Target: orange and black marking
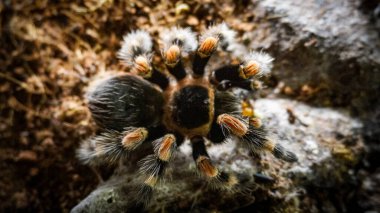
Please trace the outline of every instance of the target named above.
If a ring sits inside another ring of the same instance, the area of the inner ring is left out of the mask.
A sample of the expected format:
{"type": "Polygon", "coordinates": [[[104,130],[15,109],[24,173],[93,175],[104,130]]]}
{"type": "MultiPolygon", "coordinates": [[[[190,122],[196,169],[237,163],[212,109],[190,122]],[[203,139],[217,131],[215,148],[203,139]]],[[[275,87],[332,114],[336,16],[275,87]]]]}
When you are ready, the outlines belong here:
{"type": "Polygon", "coordinates": [[[150,64],[149,59],[145,56],[139,55],[141,56],[137,56],[134,60],[134,62],[133,71],[135,72],[140,76],[147,78],[151,77],[152,73],[152,68],[150,64]]]}
{"type": "Polygon", "coordinates": [[[258,74],[260,70],[260,66],[259,65],[256,61],[253,60],[248,62],[244,65],[240,66],[239,71],[239,76],[243,79],[248,79],[258,74]]]}
{"type": "Polygon", "coordinates": [[[177,81],[179,81],[185,78],[187,74],[182,61],[181,52],[181,47],[176,44],[174,44],[170,46],[167,51],[163,53],[166,66],[170,74],[174,76],[175,77],[177,81]]]}
{"type": "Polygon", "coordinates": [[[180,59],[181,55],[180,47],[177,45],[173,45],[168,48],[168,50],[164,53],[165,63],[165,64],[171,67],[174,67],[180,59]]]}
{"type": "Polygon", "coordinates": [[[259,82],[253,78],[252,77],[254,72],[255,72],[253,67],[248,67],[251,69],[246,69],[245,70],[244,65],[236,64],[237,65],[233,64],[231,65],[227,65],[219,68],[215,70],[211,73],[211,80],[216,83],[218,84],[218,89],[224,91],[231,88],[235,87],[250,91],[255,91],[259,89],[260,89],[261,84],[257,83],[259,82]]]}
{"type": "Polygon", "coordinates": [[[197,136],[192,138],[191,139],[191,143],[193,151],[193,158],[195,162],[200,173],[209,178],[213,178],[217,176],[219,172],[217,168],[213,165],[208,154],[205,146],[203,137],[197,136]]]}
{"type": "Polygon", "coordinates": [[[165,135],[160,143],[157,151],[157,155],[159,159],[166,162],[169,161],[176,146],[176,140],[174,135],[170,134],[166,135],[165,135]]]}
{"type": "Polygon", "coordinates": [[[199,46],[193,62],[193,67],[194,77],[198,78],[203,76],[205,72],[205,68],[210,58],[217,48],[219,43],[219,38],[215,37],[207,37],[199,46]]]}
{"type": "Polygon", "coordinates": [[[220,171],[216,166],[214,166],[208,154],[204,143],[204,139],[201,137],[195,137],[191,139],[193,151],[193,157],[196,164],[199,172],[205,177],[206,177],[210,184],[216,188],[231,189],[240,182],[236,176],[236,175],[228,173],[224,171],[220,171]]]}
{"type": "Polygon", "coordinates": [[[220,114],[217,119],[217,123],[231,132],[235,135],[241,137],[245,135],[248,131],[248,125],[240,118],[227,114],[220,114]]]}
{"type": "Polygon", "coordinates": [[[196,159],[196,161],[197,167],[201,173],[205,175],[205,176],[209,178],[213,178],[217,176],[219,172],[217,168],[213,165],[209,157],[201,155],[196,159]]]}
{"type": "Polygon", "coordinates": [[[133,72],[147,80],[153,83],[158,85],[163,90],[167,88],[169,84],[169,81],[166,75],[159,71],[151,65],[151,61],[144,55],[140,55],[135,58],[133,63],[132,72],[133,72]]]}
{"type": "Polygon", "coordinates": [[[148,131],[144,128],[137,128],[137,129],[130,131],[129,130],[123,138],[121,142],[124,148],[128,150],[132,150],[136,148],[146,139],[148,135],[148,131]]]}
{"type": "Polygon", "coordinates": [[[217,49],[218,45],[219,39],[215,37],[208,37],[201,43],[198,49],[198,54],[203,58],[211,56],[212,53],[217,49]]]}
{"type": "Polygon", "coordinates": [[[141,164],[140,171],[146,178],[143,184],[142,191],[143,195],[150,195],[157,184],[163,177],[165,173],[167,166],[176,147],[176,137],[172,134],[167,134],[153,142],[154,144],[154,154],[150,155],[143,159],[140,163],[141,164]]]}
{"type": "Polygon", "coordinates": [[[164,112],[164,123],[170,130],[181,133],[183,135],[190,137],[198,135],[204,136],[209,132],[214,116],[214,91],[207,81],[203,79],[194,79],[189,76],[171,87],[165,94],[166,102],[173,107],[166,108],[164,112]]]}

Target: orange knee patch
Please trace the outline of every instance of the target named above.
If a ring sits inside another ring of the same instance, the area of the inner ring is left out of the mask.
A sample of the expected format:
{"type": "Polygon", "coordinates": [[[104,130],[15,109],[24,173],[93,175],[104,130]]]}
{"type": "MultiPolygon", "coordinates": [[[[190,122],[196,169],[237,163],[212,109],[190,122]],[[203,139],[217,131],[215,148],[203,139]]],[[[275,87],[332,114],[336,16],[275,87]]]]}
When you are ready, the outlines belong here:
{"type": "Polygon", "coordinates": [[[199,48],[198,51],[201,55],[201,57],[205,57],[209,56],[216,50],[218,42],[218,39],[213,37],[208,37],[201,43],[199,48]]]}
{"type": "Polygon", "coordinates": [[[158,156],[160,160],[165,161],[169,161],[170,158],[172,154],[173,148],[175,145],[175,139],[174,135],[168,134],[170,135],[165,135],[162,141],[158,150],[158,156]]]}
{"type": "Polygon", "coordinates": [[[234,134],[240,137],[245,135],[248,131],[248,127],[244,122],[237,118],[227,114],[223,114],[218,116],[217,121],[218,124],[223,126],[228,129],[234,134]]]}
{"type": "Polygon", "coordinates": [[[216,177],[218,174],[218,169],[214,166],[212,164],[209,158],[205,156],[201,156],[196,160],[197,164],[197,165],[200,171],[208,177],[211,178],[216,177]]]}
{"type": "Polygon", "coordinates": [[[242,67],[239,74],[241,78],[246,79],[251,78],[253,76],[257,75],[259,72],[260,67],[258,63],[255,61],[249,61],[246,65],[242,67]]]}
{"type": "Polygon", "coordinates": [[[180,57],[180,47],[179,49],[178,45],[172,45],[165,53],[165,63],[170,66],[173,65],[175,65],[178,61],[180,57]]]}
{"type": "Polygon", "coordinates": [[[145,78],[149,78],[152,74],[152,69],[149,62],[147,58],[143,56],[139,56],[135,58],[134,63],[134,71],[139,75],[145,78]]]}
{"type": "Polygon", "coordinates": [[[127,133],[122,140],[122,144],[125,149],[132,150],[134,149],[142,143],[146,138],[148,134],[147,130],[144,128],[139,128],[127,133]]]}

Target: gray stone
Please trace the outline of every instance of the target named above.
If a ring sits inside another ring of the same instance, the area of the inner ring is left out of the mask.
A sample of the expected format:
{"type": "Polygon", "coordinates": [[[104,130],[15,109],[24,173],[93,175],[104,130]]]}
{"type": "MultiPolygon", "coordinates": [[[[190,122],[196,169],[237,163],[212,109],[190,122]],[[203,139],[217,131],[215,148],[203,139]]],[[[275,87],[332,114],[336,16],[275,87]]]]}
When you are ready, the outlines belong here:
{"type": "Polygon", "coordinates": [[[380,27],[371,21],[369,16],[359,9],[362,1],[354,0],[331,0],[311,1],[297,0],[293,1],[271,0],[259,1],[255,13],[258,24],[254,31],[245,33],[244,37],[253,49],[267,49],[275,58],[274,76],[293,90],[298,91],[306,84],[318,90],[311,102],[319,105],[349,107],[360,110],[369,108],[377,101],[380,89],[380,27]]]}

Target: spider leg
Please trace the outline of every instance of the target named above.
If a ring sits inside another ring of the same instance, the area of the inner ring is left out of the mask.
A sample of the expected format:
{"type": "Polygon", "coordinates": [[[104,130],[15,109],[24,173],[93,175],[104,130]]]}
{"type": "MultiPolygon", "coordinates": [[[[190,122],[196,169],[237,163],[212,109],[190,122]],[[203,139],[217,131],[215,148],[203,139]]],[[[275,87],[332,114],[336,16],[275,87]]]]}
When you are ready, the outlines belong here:
{"type": "Polygon", "coordinates": [[[253,92],[260,88],[261,84],[256,80],[250,79],[248,80],[236,81],[224,80],[216,84],[217,90],[224,91],[228,90],[228,89],[236,87],[236,88],[240,88],[249,91],[253,91],[253,92]]]}
{"type": "Polygon", "coordinates": [[[271,140],[267,137],[267,133],[263,126],[258,127],[253,125],[250,125],[248,120],[238,116],[227,114],[220,114],[217,119],[217,123],[223,128],[230,133],[236,136],[243,142],[249,146],[253,150],[266,150],[271,152],[276,158],[289,162],[295,162],[298,160],[295,154],[291,152],[286,150],[282,145],[276,144],[271,140]]]}
{"type": "Polygon", "coordinates": [[[212,143],[219,144],[225,142],[229,135],[229,132],[224,132],[220,125],[219,125],[215,122],[213,122],[211,126],[211,128],[207,136],[207,137],[212,143]]]}
{"type": "Polygon", "coordinates": [[[273,65],[272,64],[273,59],[268,54],[260,52],[252,52],[243,59],[242,64],[234,65],[229,65],[223,66],[213,71],[211,75],[212,82],[217,85],[218,90],[226,90],[232,87],[237,87],[248,90],[254,90],[259,88],[260,84],[253,79],[260,77],[269,73],[273,65]]]}
{"type": "Polygon", "coordinates": [[[245,79],[241,77],[239,73],[242,69],[242,65],[238,64],[240,65],[226,65],[219,68],[218,68],[212,72],[211,76],[213,81],[216,82],[221,82],[225,80],[232,81],[238,81],[245,80],[245,79]]]}
{"type": "Polygon", "coordinates": [[[164,54],[165,63],[167,68],[169,71],[176,79],[178,81],[186,77],[186,72],[182,61],[181,50],[180,46],[176,44],[172,44],[169,48],[164,54]]]}
{"type": "Polygon", "coordinates": [[[213,71],[211,75],[211,83],[215,85],[217,89],[221,91],[225,91],[231,88],[235,87],[243,89],[250,91],[254,91],[258,89],[258,81],[253,79],[245,79],[240,77],[239,74],[239,70],[241,69],[241,65],[227,65],[213,71]]]}
{"type": "Polygon", "coordinates": [[[163,91],[167,88],[169,84],[169,80],[165,74],[158,70],[152,65],[152,61],[151,56],[144,54],[146,55],[140,55],[136,57],[132,60],[132,72],[133,72],[154,84],[157,84],[163,91]]]}
{"type": "Polygon", "coordinates": [[[201,35],[199,45],[194,58],[193,65],[193,70],[195,77],[201,77],[204,75],[206,66],[213,53],[217,50],[219,45],[223,50],[227,50],[231,45],[234,41],[236,32],[228,28],[228,26],[224,23],[213,26],[211,26],[201,35]]]}
{"type": "Polygon", "coordinates": [[[183,137],[179,135],[178,140],[174,134],[167,134],[162,137],[153,141],[154,150],[154,154],[149,155],[143,159],[139,162],[140,168],[140,172],[145,178],[145,179],[138,193],[138,202],[143,203],[146,205],[150,200],[153,194],[154,189],[157,184],[163,177],[166,169],[170,161],[177,146],[177,139],[178,143],[182,143],[183,137]]]}
{"type": "Polygon", "coordinates": [[[148,135],[148,130],[145,128],[140,128],[130,127],[123,131],[111,130],[107,130],[101,134],[84,141],[82,143],[80,147],[77,152],[78,157],[83,163],[88,165],[97,166],[101,164],[111,165],[115,165],[120,160],[126,158],[130,152],[134,150],[138,147],[144,142],[148,135]]]}
{"type": "Polygon", "coordinates": [[[164,74],[157,70],[152,66],[152,54],[151,54],[153,43],[149,33],[142,31],[135,31],[130,33],[129,33],[123,37],[122,46],[118,53],[118,57],[127,65],[131,68],[132,72],[144,78],[152,83],[156,84],[163,90],[169,85],[169,80],[164,74]]]}
{"type": "MultiPolygon", "coordinates": [[[[198,51],[200,50],[198,50],[194,58],[193,63],[193,70],[194,74],[196,77],[200,77],[204,75],[205,69],[206,66],[208,62],[211,57],[211,52],[210,55],[201,55],[203,54],[198,51]]],[[[211,44],[210,46],[209,44],[207,48],[211,48],[213,47],[208,47],[216,44],[211,44]]],[[[210,40],[209,42],[211,43],[210,40]]]]}
{"type": "Polygon", "coordinates": [[[204,142],[204,138],[199,136],[191,138],[191,142],[193,151],[193,158],[197,166],[198,170],[209,182],[213,187],[223,189],[232,189],[239,181],[236,175],[228,173],[227,172],[218,170],[218,168],[214,166],[207,152],[204,142]]]}
{"type": "Polygon", "coordinates": [[[241,75],[241,70],[243,70],[242,65],[226,65],[213,71],[211,75],[212,83],[215,84],[218,90],[223,91],[227,90],[231,88],[235,87],[243,89],[250,91],[254,91],[260,88],[260,84],[257,80],[253,79],[247,79],[241,75]]]}
{"type": "Polygon", "coordinates": [[[204,75],[205,69],[206,66],[213,53],[215,52],[218,46],[219,41],[219,37],[216,35],[210,35],[202,41],[200,43],[194,59],[193,62],[193,71],[196,77],[200,77],[204,75]]]}
{"type": "Polygon", "coordinates": [[[160,71],[153,67],[153,68],[151,76],[147,77],[145,77],[145,79],[152,83],[157,85],[163,90],[164,90],[168,87],[169,83],[169,80],[167,76],[160,71]]]}
{"type": "Polygon", "coordinates": [[[183,64],[182,57],[182,53],[189,53],[195,50],[197,44],[196,35],[192,32],[190,28],[180,28],[174,27],[163,31],[160,36],[163,44],[163,49],[162,54],[167,68],[171,75],[175,77],[177,81],[181,80],[186,77],[187,74],[183,64]]]}
{"type": "Polygon", "coordinates": [[[211,127],[207,137],[211,142],[216,144],[225,142],[226,137],[227,139],[229,135],[229,131],[222,130],[222,126],[220,126],[217,122],[217,117],[222,114],[234,112],[240,112],[241,110],[241,106],[240,101],[233,93],[227,92],[223,92],[216,90],[215,91],[215,106],[219,106],[215,108],[215,110],[214,119],[211,125],[211,127]]]}

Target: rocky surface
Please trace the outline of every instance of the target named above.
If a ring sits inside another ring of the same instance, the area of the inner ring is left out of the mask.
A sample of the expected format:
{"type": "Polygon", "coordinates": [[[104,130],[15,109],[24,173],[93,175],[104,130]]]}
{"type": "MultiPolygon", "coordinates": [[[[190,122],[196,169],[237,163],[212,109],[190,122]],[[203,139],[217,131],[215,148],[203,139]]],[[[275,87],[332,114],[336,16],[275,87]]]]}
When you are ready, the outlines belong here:
{"type": "MultiPolygon", "coordinates": [[[[211,189],[195,172],[195,166],[191,157],[191,149],[188,143],[182,145],[168,172],[166,179],[158,188],[151,203],[148,208],[147,212],[190,212],[228,212],[243,208],[243,207],[261,212],[269,211],[290,212],[301,212],[309,209],[313,212],[325,211],[338,212],[348,197],[342,197],[338,194],[331,194],[331,198],[342,199],[337,202],[327,199],[322,200],[306,196],[309,190],[333,191],[346,184],[357,181],[355,178],[356,172],[353,168],[357,165],[363,153],[363,140],[356,132],[362,128],[361,122],[352,118],[343,112],[329,109],[312,107],[298,102],[285,99],[261,99],[256,102],[255,107],[264,117],[264,122],[270,126],[273,134],[281,144],[297,154],[299,162],[292,164],[281,162],[268,153],[258,156],[252,156],[245,147],[236,140],[232,140],[225,144],[209,146],[208,150],[211,157],[219,167],[243,176],[247,179],[233,192],[220,191],[211,189]],[[254,178],[255,173],[263,174],[276,180],[271,184],[265,184],[254,178]]],[[[136,172],[136,165],[130,162],[126,165],[122,166],[112,178],[104,183],[73,209],[72,212],[115,211],[133,207],[134,193],[140,180],[136,172]]]]}
{"type": "Polygon", "coordinates": [[[336,0],[308,1],[298,0],[294,1],[266,0],[259,2],[254,11],[260,20],[257,29],[244,35],[251,47],[268,49],[272,54],[276,56],[274,73],[277,79],[283,83],[282,88],[287,95],[294,96],[300,93],[304,95],[303,100],[322,106],[333,106],[348,107],[358,111],[370,109],[378,100],[380,88],[380,27],[370,18],[376,15],[375,19],[378,23],[380,7],[375,5],[370,11],[364,11],[360,9],[365,2],[357,0],[336,0]]]}

